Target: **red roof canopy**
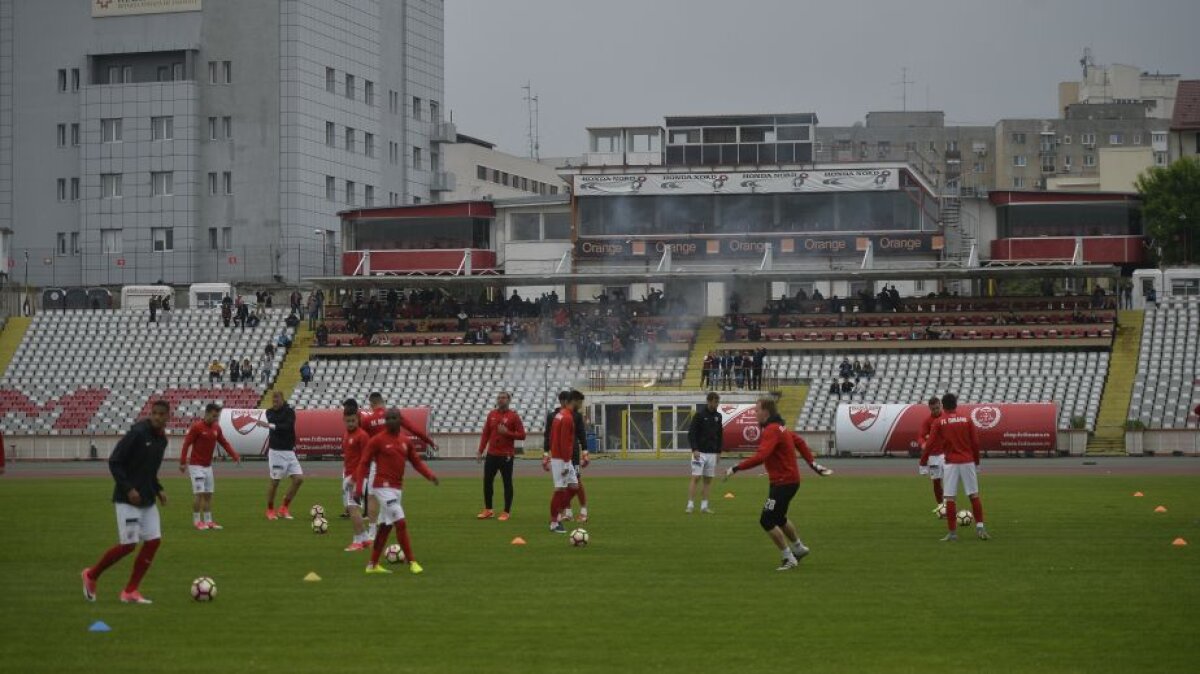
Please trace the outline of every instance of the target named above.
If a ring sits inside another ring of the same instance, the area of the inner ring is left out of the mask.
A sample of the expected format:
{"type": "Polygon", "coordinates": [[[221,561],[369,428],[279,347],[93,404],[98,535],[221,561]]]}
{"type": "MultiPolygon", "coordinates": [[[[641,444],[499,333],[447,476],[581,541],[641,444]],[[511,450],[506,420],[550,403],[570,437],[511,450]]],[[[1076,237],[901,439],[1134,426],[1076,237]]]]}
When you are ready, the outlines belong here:
{"type": "Polygon", "coordinates": [[[1200,130],[1200,80],[1183,80],[1178,83],[1175,106],[1171,126],[1171,130],[1200,130]]]}

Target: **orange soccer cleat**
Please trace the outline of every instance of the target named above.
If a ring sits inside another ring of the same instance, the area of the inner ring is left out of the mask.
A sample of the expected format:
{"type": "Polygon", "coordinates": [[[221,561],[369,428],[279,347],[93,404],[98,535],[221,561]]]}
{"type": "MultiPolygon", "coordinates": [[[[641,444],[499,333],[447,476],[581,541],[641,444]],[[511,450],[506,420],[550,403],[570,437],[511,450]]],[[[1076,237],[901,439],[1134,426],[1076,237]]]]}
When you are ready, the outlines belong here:
{"type": "Polygon", "coordinates": [[[506,512],[503,512],[499,515],[498,520],[501,521],[508,521],[510,518],[510,513],[506,512]]]}
{"type": "Polygon", "coordinates": [[[490,509],[484,509],[477,515],[477,519],[483,520],[490,519],[494,517],[494,511],[490,509]]]}

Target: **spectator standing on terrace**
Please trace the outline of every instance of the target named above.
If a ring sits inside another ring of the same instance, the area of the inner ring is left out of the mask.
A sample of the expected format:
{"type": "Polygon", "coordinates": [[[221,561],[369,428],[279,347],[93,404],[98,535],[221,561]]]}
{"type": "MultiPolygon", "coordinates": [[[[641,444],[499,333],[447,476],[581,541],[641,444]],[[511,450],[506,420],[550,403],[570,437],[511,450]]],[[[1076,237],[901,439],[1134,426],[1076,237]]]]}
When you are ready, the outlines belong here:
{"type": "Polygon", "coordinates": [[[318,318],[317,303],[315,293],[310,293],[308,299],[307,305],[309,329],[314,330],[316,326],[318,318]]]}
{"type": "Polygon", "coordinates": [[[758,390],[762,389],[763,385],[763,375],[766,362],[767,352],[765,348],[761,347],[754,352],[752,362],[753,371],[752,388],[758,390]]]}
{"type": "Polygon", "coordinates": [[[830,384],[829,391],[830,396],[837,396],[840,401],[841,395],[841,387],[840,383],[836,379],[830,384]]]}
{"type": "Polygon", "coordinates": [[[309,362],[305,361],[298,370],[303,384],[307,387],[311,382],[313,378],[313,371],[309,362]]]}
{"type": "Polygon", "coordinates": [[[716,361],[713,352],[709,351],[706,355],[703,361],[702,368],[702,388],[715,388],[715,381],[716,361]]]}
{"type": "Polygon", "coordinates": [[[732,387],[734,360],[732,354],[727,350],[722,352],[722,354],[719,360],[722,390],[730,390],[732,387]]]}
{"type": "Polygon", "coordinates": [[[315,333],[317,345],[323,347],[328,345],[329,329],[323,322],[317,326],[315,333]]]}
{"type": "Polygon", "coordinates": [[[221,319],[224,327],[229,329],[232,317],[232,302],[228,296],[226,296],[221,305],[221,319]]]}
{"type": "Polygon", "coordinates": [[[302,299],[301,294],[298,290],[293,290],[289,296],[289,305],[292,312],[299,315],[302,309],[301,304],[302,299]]]}

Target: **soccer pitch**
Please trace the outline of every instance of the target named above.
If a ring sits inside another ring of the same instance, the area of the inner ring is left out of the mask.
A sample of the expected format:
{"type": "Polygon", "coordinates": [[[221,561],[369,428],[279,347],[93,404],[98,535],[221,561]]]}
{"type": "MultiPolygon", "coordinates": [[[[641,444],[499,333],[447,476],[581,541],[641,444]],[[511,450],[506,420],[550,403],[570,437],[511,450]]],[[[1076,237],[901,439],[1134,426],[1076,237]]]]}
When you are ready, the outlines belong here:
{"type": "MultiPolygon", "coordinates": [[[[945,524],[935,518],[927,479],[860,473],[853,461],[832,463],[838,474],[823,480],[807,474],[791,513],[812,553],[795,571],[776,573],[777,554],[756,523],[767,480],[746,474],[714,487],[716,515],[684,515],[687,478],[589,477],[591,546],[578,550],[545,528],[550,479],[520,471],[513,521],[475,521],[480,502],[478,478],[449,477],[438,488],[410,475],[404,502],[422,575],[365,576],[366,553],[344,553],[351,525],[337,518],[339,485],[333,477],[310,477],[293,507],[297,520],[269,522],[263,518],[265,479],[233,478],[229,466],[219,466],[215,512],[225,531],[197,532],[190,528],[190,490],[169,461],[161,473],[172,502],[163,511],[164,543],[142,589],[154,606],[126,606],[116,600],[134,557],[128,557],[102,577],[96,604],[83,601],[78,573],[116,540],[110,479],[0,477],[0,634],[0,669],[6,672],[201,671],[640,672],[859,671],[1195,671],[1200,651],[1194,628],[1200,621],[1200,483],[1189,475],[1013,475],[985,471],[980,479],[992,541],[939,542],[945,524]],[[193,603],[187,590],[193,577],[213,576],[220,592],[211,604],[193,603]],[[306,512],[314,502],[330,510],[331,534],[313,535],[306,512]],[[110,633],[89,633],[88,626],[99,619],[113,627],[110,633]],[[1177,536],[1192,545],[1171,546],[1177,536]],[[302,580],[313,571],[321,582],[302,580]]],[[[261,464],[240,471],[257,478],[261,464]]]]}

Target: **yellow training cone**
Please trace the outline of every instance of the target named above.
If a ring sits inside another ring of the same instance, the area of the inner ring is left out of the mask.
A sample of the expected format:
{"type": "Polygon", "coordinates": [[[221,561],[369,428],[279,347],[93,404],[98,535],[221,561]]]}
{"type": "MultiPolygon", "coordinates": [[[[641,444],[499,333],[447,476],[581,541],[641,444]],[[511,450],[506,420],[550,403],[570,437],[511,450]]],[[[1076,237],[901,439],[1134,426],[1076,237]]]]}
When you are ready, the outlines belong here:
{"type": "Polygon", "coordinates": [[[1172,546],[1180,547],[1188,545],[1187,541],[1180,537],[1173,540],[1172,546]]]}
{"type": "Polygon", "coordinates": [[[526,540],[518,536],[511,541],[511,545],[521,546],[526,545],[526,540]]]}
{"type": "Polygon", "coordinates": [[[731,492],[728,492],[724,494],[724,498],[727,499],[734,499],[735,495],[731,492]]]}
{"type": "Polygon", "coordinates": [[[1143,497],[1144,495],[1142,492],[1138,491],[1133,494],[1134,497],[1143,497]]]}
{"type": "Polygon", "coordinates": [[[305,576],[303,580],[307,582],[317,582],[322,580],[318,574],[314,572],[310,572],[305,576]]]}
{"type": "Polygon", "coordinates": [[[1163,513],[1167,512],[1167,510],[1164,506],[1160,505],[1155,508],[1154,512],[1159,513],[1163,513]]]}

